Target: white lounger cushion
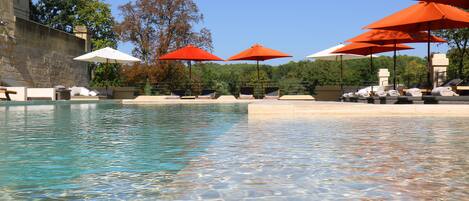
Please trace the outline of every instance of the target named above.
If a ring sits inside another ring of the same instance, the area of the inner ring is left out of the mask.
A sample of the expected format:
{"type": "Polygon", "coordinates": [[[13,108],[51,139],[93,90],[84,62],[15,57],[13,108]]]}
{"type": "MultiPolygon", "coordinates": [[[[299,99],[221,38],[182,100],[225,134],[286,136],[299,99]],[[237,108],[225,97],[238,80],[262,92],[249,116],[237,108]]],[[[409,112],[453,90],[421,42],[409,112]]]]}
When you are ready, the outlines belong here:
{"type": "Polygon", "coordinates": [[[368,88],[361,89],[355,94],[359,96],[359,97],[363,97],[365,98],[370,97],[371,87],[366,87],[368,88]]]}
{"type": "Polygon", "coordinates": [[[376,94],[377,96],[382,97],[386,97],[387,96],[387,92],[383,90],[384,91],[377,91],[376,94]]]}
{"type": "Polygon", "coordinates": [[[460,96],[457,93],[453,92],[451,87],[437,87],[432,90],[432,95],[435,96],[460,96]]]}
{"type": "Polygon", "coordinates": [[[400,93],[396,90],[389,90],[387,94],[387,95],[392,97],[396,97],[400,96],[400,93]]]}
{"type": "Polygon", "coordinates": [[[418,88],[410,88],[412,89],[408,89],[406,92],[406,96],[415,97],[421,97],[423,96],[422,91],[418,88]]]}
{"type": "Polygon", "coordinates": [[[99,93],[96,91],[88,89],[84,87],[77,87],[73,86],[75,87],[70,88],[71,92],[71,96],[97,96],[99,93]]]}

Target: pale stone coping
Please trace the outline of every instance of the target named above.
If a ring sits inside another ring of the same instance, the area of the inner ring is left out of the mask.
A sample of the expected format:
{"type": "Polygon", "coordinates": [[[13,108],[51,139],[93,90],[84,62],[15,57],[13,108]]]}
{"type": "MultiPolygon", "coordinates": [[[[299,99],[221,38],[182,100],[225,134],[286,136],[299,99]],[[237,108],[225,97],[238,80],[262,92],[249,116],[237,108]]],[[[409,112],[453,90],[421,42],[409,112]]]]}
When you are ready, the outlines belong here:
{"type": "Polygon", "coordinates": [[[108,99],[104,96],[72,96],[70,100],[73,101],[97,101],[105,99],[108,99]]]}
{"type": "Polygon", "coordinates": [[[263,101],[264,100],[241,100],[237,99],[233,96],[222,96],[217,99],[190,99],[186,100],[178,99],[168,99],[169,96],[140,96],[135,99],[126,99],[122,100],[122,104],[131,104],[136,105],[140,104],[144,105],[153,104],[157,105],[162,104],[214,104],[243,103],[250,103],[254,102],[263,101]]]}
{"type": "Polygon", "coordinates": [[[469,105],[447,105],[443,104],[433,105],[414,104],[406,105],[380,105],[357,103],[324,102],[291,101],[281,102],[259,102],[248,104],[248,111],[249,115],[267,115],[267,118],[278,117],[313,116],[423,116],[427,117],[432,116],[436,117],[441,116],[469,117],[469,105]]]}
{"type": "Polygon", "coordinates": [[[281,97],[280,96],[279,100],[300,100],[309,101],[313,101],[316,99],[313,96],[309,95],[285,95],[281,97]]]}
{"type": "Polygon", "coordinates": [[[27,88],[27,98],[50,98],[51,100],[55,100],[56,98],[56,89],[54,88],[27,88]]]}

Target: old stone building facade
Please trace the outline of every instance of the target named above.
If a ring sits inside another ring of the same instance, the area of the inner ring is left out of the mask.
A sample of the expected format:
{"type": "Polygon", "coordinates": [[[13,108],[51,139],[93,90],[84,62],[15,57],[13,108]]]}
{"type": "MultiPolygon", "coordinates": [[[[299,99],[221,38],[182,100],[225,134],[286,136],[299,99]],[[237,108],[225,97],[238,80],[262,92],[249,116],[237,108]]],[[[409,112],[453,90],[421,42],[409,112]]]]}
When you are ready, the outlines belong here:
{"type": "Polygon", "coordinates": [[[0,0],[0,85],[13,86],[40,87],[52,87],[57,85],[72,86],[87,86],[89,83],[89,76],[87,64],[82,62],[73,61],[73,58],[85,53],[89,42],[89,38],[83,29],[79,29],[80,33],[73,35],[33,22],[29,20],[29,0],[0,0]]]}

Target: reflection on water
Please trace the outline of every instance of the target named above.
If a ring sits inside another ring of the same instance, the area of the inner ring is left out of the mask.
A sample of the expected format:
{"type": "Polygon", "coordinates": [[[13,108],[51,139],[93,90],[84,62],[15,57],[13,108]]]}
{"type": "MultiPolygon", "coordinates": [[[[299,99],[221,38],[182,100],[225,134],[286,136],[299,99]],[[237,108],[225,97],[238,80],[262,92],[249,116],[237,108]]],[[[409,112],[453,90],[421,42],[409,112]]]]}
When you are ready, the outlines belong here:
{"type": "Polygon", "coordinates": [[[54,199],[134,199],[138,197],[155,198],[160,194],[161,187],[170,182],[173,175],[186,166],[189,160],[200,155],[213,140],[245,117],[246,105],[180,106],[124,106],[113,104],[58,104],[51,105],[0,107],[1,112],[0,119],[0,187],[0,200],[37,199],[49,198],[54,199]]]}
{"type": "Polygon", "coordinates": [[[422,118],[396,117],[380,119],[376,118],[320,118],[304,117],[287,119],[257,118],[246,115],[246,105],[180,106],[124,106],[109,104],[63,105],[0,107],[0,200],[47,199],[80,200],[133,200],[212,199],[239,200],[245,198],[256,200],[354,200],[358,199],[439,200],[461,200],[468,197],[469,181],[469,125],[465,118],[422,118]]]}
{"type": "Polygon", "coordinates": [[[168,193],[162,196],[166,199],[238,199],[245,198],[269,200],[313,200],[336,199],[399,199],[404,200],[427,199],[459,200],[469,197],[468,153],[469,149],[469,126],[465,118],[422,118],[396,117],[383,119],[369,118],[307,118],[266,120],[266,118],[253,118],[249,117],[249,121],[241,123],[221,137],[207,149],[207,153],[193,161],[189,166],[182,170],[168,188],[168,193]]]}

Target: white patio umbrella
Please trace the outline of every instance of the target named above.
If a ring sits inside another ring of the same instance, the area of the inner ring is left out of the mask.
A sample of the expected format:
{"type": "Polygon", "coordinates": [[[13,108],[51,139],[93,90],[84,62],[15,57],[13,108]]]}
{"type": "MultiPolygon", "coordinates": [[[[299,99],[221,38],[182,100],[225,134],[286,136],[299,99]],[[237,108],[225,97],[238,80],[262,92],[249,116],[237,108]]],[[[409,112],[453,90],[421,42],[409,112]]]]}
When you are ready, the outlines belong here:
{"type": "MultiPolygon", "coordinates": [[[[73,60],[79,61],[92,62],[102,63],[111,64],[109,63],[116,64],[128,64],[142,61],[139,59],[109,47],[105,47],[107,48],[100,49],[83,55],[75,58],[73,60]]],[[[106,83],[106,93],[108,93],[107,90],[108,87],[106,83]]],[[[105,75],[107,76],[107,72],[105,75]]]]}
{"type": "Polygon", "coordinates": [[[78,57],[74,58],[74,60],[81,61],[89,62],[110,63],[114,63],[127,64],[129,63],[140,62],[140,59],[134,57],[111,48],[109,47],[105,47],[107,48],[100,49],[86,54],[78,57]]]}
{"type": "Polygon", "coordinates": [[[319,60],[332,61],[340,61],[340,84],[342,92],[343,90],[343,83],[342,85],[343,79],[343,60],[363,59],[368,58],[368,56],[364,56],[351,54],[343,54],[331,53],[345,46],[344,44],[339,44],[339,45],[329,48],[314,54],[307,56],[307,58],[319,60]]]}

